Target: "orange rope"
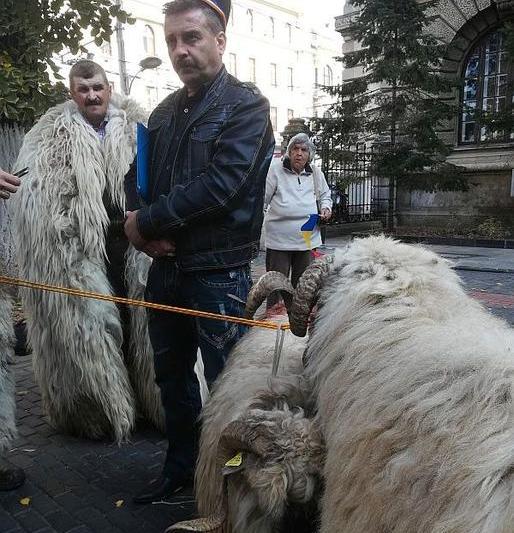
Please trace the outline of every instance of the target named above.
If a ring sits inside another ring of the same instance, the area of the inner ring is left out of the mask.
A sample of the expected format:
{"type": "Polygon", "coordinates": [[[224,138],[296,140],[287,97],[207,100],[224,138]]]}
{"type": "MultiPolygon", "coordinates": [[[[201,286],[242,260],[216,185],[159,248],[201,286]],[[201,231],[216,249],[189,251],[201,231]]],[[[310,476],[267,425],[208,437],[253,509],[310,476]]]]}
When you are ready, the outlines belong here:
{"type": "Polygon", "coordinates": [[[213,313],[183,308],[114,296],[98,293],[28,281],[22,279],[5,276],[0,276],[0,284],[4,284],[45,291],[105,301],[134,306],[141,307],[199,317],[235,323],[252,327],[260,327],[275,330],[289,330],[289,324],[280,324],[213,313]]]}

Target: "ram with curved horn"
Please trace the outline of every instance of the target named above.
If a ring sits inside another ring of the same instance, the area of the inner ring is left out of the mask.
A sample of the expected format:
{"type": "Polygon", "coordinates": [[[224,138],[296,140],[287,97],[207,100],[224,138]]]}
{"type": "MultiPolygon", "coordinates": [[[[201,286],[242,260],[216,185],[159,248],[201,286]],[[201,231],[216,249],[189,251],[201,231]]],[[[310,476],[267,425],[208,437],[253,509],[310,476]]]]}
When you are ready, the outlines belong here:
{"type": "Polygon", "coordinates": [[[292,399],[302,388],[294,379],[287,385],[281,384],[282,391],[266,392],[259,396],[244,416],[225,427],[219,441],[216,457],[223,479],[224,488],[213,512],[208,517],[181,523],[169,528],[168,532],[194,531],[256,533],[286,533],[290,531],[297,533],[311,532],[317,517],[317,504],[320,485],[319,481],[324,451],[320,435],[314,426],[313,418],[306,416],[304,410],[298,406],[291,408],[292,399]]]}
{"type": "Polygon", "coordinates": [[[355,241],[336,257],[320,288],[317,309],[308,340],[306,375],[310,382],[315,400],[318,425],[325,440],[324,492],[321,503],[320,533],[377,533],[382,531],[433,533],[503,533],[514,530],[514,333],[506,323],[490,315],[482,306],[467,295],[446,260],[421,247],[402,244],[384,237],[372,237],[355,241]]]}
{"type": "MultiPolygon", "coordinates": [[[[248,332],[234,348],[202,412],[202,431],[195,483],[199,515],[209,517],[171,526],[168,531],[220,531],[238,533],[274,533],[291,531],[291,524],[295,524],[295,532],[308,531],[316,512],[319,488],[319,475],[322,467],[323,447],[319,432],[314,427],[310,402],[310,391],[302,375],[302,356],[305,349],[305,340],[286,332],[278,374],[272,378],[271,373],[276,334],[274,330],[254,328],[248,332]]],[[[267,275],[253,286],[247,306],[252,316],[270,291],[280,290],[288,307],[292,304],[293,287],[282,274],[275,273],[267,275]]],[[[285,317],[275,317],[283,321],[285,317]]]]}

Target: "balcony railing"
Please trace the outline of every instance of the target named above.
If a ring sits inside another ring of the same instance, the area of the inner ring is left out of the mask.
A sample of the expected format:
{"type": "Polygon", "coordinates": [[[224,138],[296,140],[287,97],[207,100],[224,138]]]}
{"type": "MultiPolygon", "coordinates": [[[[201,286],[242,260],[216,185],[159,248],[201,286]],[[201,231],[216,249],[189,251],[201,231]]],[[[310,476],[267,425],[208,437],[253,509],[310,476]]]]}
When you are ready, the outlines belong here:
{"type": "Polygon", "coordinates": [[[335,20],[335,27],[336,31],[343,33],[347,32],[350,26],[355,20],[359,13],[359,11],[355,11],[342,15],[338,16],[335,20]]]}

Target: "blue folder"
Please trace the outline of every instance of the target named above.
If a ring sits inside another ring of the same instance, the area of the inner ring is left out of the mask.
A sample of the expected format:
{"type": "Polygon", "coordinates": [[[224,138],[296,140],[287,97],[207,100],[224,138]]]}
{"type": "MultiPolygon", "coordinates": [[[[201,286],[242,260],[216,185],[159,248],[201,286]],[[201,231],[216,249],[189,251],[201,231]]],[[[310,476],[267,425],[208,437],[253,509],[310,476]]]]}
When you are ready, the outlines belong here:
{"type": "Polygon", "coordinates": [[[138,194],[145,202],[149,202],[149,175],[148,171],[149,165],[149,132],[147,127],[141,123],[137,123],[137,189],[138,194]]]}

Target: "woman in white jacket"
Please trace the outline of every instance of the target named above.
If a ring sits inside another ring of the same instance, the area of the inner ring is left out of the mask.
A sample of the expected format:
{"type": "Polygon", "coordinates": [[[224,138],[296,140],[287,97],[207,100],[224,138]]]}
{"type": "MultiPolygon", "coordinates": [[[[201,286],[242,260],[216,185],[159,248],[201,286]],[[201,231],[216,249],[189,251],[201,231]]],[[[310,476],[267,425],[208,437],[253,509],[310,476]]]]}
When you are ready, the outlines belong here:
{"type": "MultiPolygon", "coordinates": [[[[266,270],[279,271],[290,277],[294,287],[299,278],[312,259],[312,251],[321,245],[319,223],[308,224],[311,222],[328,220],[331,215],[332,201],[329,187],[321,170],[311,164],[316,148],[305,133],[300,133],[291,138],[285,156],[281,159],[274,159],[268,172],[265,197],[266,214],[264,223],[266,254],[266,270]]],[[[268,308],[277,303],[278,297],[272,295],[268,300],[268,308]]]]}

